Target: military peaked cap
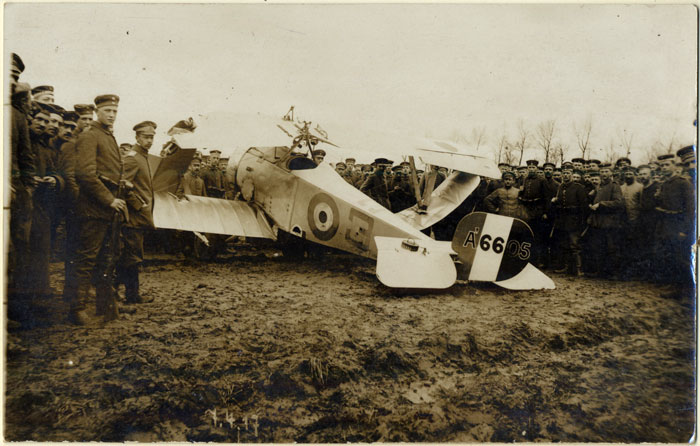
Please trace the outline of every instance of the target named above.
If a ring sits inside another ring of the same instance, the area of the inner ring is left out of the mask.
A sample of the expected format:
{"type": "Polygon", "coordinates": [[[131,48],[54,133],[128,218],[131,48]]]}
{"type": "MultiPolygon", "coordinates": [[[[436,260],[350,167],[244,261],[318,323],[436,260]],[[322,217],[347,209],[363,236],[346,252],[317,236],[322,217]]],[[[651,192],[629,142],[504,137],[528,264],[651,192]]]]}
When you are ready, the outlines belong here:
{"type": "Polygon", "coordinates": [[[582,158],[573,158],[572,161],[572,163],[581,162],[579,163],[583,163],[586,161],[582,158]]]}
{"type": "Polygon", "coordinates": [[[672,154],[662,154],[664,155],[660,155],[656,158],[660,161],[666,160],[669,159],[673,159],[674,157],[674,155],[672,154]]]}
{"type": "Polygon", "coordinates": [[[534,166],[538,166],[539,163],[538,160],[531,159],[526,161],[527,166],[534,165],[534,166]]]}
{"type": "Polygon", "coordinates": [[[346,158],[345,160],[346,164],[348,162],[354,162],[352,163],[356,162],[355,158],[346,158]]]}
{"type": "Polygon", "coordinates": [[[682,148],[677,151],[677,155],[681,160],[682,163],[687,163],[692,161],[695,160],[695,153],[694,146],[690,145],[682,148]]]}
{"type": "Polygon", "coordinates": [[[515,174],[512,172],[510,171],[506,171],[502,173],[502,178],[504,179],[509,176],[512,178],[515,178],[515,174]]]}
{"type": "Polygon", "coordinates": [[[63,114],[64,123],[67,122],[77,122],[79,118],[79,114],[73,111],[64,111],[63,114]]]}
{"type": "Polygon", "coordinates": [[[97,96],[94,100],[95,105],[97,108],[107,106],[118,106],[119,102],[119,96],[112,94],[101,95],[97,96]]]}
{"type": "Polygon", "coordinates": [[[312,151],[312,156],[315,156],[320,155],[325,157],[326,156],[326,152],[322,149],[317,149],[312,151]]]}
{"type": "Polygon", "coordinates": [[[208,152],[211,154],[217,153],[219,154],[223,153],[219,150],[217,149],[213,149],[208,152]]]}
{"type": "Polygon", "coordinates": [[[72,107],[74,107],[75,112],[82,116],[83,115],[88,114],[92,115],[96,107],[92,104],[76,104],[72,107]]]}
{"type": "Polygon", "coordinates": [[[149,135],[155,135],[155,131],[157,127],[156,123],[149,121],[144,121],[137,124],[132,128],[135,132],[144,134],[149,135]]]}
{"type": "Polygon", "coordinates": [[[31,91],[33,95],[37,95],[49,93],[53,94],[54,90],[53,86],[46,85],[43,85],[35,87],[31,91]]]}
{"type": "Polygon", "coordinates": [[[545,168],[549,166],[550,167],[554,168],[556,167],[555,164],[554,164],[550,162],[547,162],[543,164],[543,168],[545,168]]]}
{"type": "Polygon", "coordinates": [[[335,166],[336,168],[339,167],[346,167],[346,164],[344,162],[340,161],[341,162],[337,162],[335,166]]]}
{"type": "Polygon", "coordinates": [[[11,53],[12,63],[12,67],[16,69],[19,73],[21,73],[25,70],[25,66],[20,56],[15,53],[11,53]]]}

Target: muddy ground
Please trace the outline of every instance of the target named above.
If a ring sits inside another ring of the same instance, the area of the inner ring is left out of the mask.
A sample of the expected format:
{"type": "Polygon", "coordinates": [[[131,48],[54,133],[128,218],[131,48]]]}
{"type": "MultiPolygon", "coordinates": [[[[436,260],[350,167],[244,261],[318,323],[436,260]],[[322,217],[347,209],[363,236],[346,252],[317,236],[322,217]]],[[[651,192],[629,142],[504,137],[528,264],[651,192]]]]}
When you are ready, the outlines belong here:
{"type": "MultiPolygon", "coordinates": [[[[617,442],[687,442],[694,432],[694,305],[660,297],[668,288],[641,282],[612,282],[551,274],[558,289],[545,292],[510,292],[491,285],[458,284],[444,292],[398,294],[382,286],[374,275],[372,261],[334,252],[299,264],[284,258],[273,248],[242,244],[215,262],[203,263],[166,255],[150,255],[142,273],[142,290],[154,298],[154,302],[127,307],[119,320],[102,327],[75,328],[65,322],[67,307],[60,298],[47,304],[48,312],[38,328],[8,333],[6,347],[5,439],[13,440],[73,441],[364,442],[598,441],[617,442]]],[[[52,263],[53,287],[61,289],[62,264],[52,263]]]]}

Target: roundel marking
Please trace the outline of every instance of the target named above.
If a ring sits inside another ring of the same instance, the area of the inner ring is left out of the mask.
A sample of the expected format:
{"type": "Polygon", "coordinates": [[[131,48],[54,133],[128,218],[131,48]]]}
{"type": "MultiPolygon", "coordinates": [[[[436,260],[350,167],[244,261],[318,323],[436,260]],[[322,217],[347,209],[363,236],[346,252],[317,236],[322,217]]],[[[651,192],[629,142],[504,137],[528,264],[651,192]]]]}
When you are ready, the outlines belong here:
{"type": "Polygon", "coordinates": [[[329,195],[324,193],[318,193],[310,200],[307,213],[308,223],[314,236],[323,241],[328,241],[335,235],[339,227],[340,217],[337,205],[329,195]]]}

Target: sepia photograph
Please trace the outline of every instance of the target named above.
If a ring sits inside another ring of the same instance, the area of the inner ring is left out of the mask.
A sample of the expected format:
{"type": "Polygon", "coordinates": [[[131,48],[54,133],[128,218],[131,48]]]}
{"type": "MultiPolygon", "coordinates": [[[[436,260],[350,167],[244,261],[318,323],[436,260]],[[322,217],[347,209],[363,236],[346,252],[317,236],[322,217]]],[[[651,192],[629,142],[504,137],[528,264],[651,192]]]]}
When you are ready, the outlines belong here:
{"type": "Polygon", "coordinates": [[[696,442],[698,8],[692,4],[260,3],[4,3],[3,313],[3,381],[2,439],[9,442],[424,443],[596,442],[619,443],[692,443],[696,442]]]}

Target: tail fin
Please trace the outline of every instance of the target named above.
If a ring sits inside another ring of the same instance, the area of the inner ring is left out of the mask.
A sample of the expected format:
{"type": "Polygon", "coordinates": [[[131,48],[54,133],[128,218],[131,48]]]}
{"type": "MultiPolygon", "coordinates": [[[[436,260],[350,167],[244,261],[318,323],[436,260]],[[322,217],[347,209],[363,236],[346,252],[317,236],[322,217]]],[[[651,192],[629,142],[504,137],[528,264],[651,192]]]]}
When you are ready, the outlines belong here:
{"type": "Polygon", "coordinates": [[[531,289],[554,288],[554,282],[529,263],[534,241],[532,230],[524,221],[509,217],[481,212],[475,212],[466,216],[460,221],[452,241],[452,246],[462,264],[462,272],[470,281],[490,281],[510,289],[531,289]]]}

